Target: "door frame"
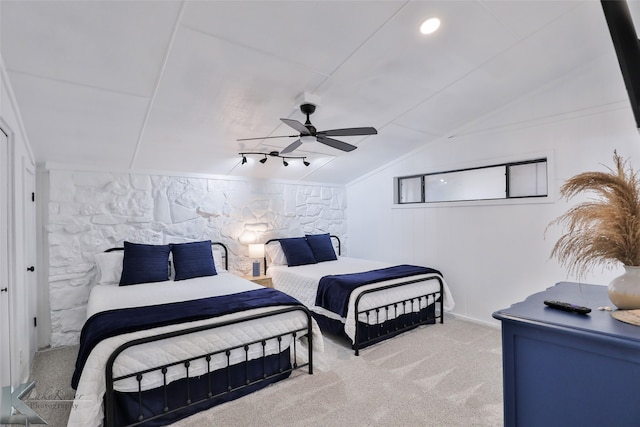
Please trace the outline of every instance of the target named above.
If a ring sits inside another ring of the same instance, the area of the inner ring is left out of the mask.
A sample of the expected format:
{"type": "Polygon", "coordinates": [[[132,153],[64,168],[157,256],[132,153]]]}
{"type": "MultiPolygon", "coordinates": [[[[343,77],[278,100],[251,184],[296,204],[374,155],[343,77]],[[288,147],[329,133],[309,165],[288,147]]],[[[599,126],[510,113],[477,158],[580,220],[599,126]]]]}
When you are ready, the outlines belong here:
{"type": "Polygon", "coordinates": [[[38,333],[37,325],[38,309],[38,281],[39,265],[37,262],[37,242],[36,238],[37,222],[37,206],[35,197],[36,189],[36,171],[35,166],[28,156],[22,156],[22,193],[23,215],[24,219],[23,230],[24,269],[23,270],[25,291],[24,292],[25,303],[24,312],[26,316],[26,332],[28,336],[26,360],[31,362],[38,348],[38,341],[37,337],[38,333]]]}
{"type": "Polygon", "coordinates": [[[41,165],[36,164],[36,181],[35,185],[36,191],[36,240],[37,244],[36,253],[36,266],[39,267],[36,271],[37,283],[37,309],[36,313],[37,319],[37,350],[51,346],[51,323],[49,293],[49,281],[48,262],[49,256],[47,232],[44,227],[48,213],[48,207],[49,201],[47,188],[49,188],[49,174],[41,165]]]}
{"type": "Polygon", "coordinates": [[[10,160],[12,152],[10,130],[4,121],[0,116],[0,139],[4,140],[0,142],[0,178],[0,224],[0,289],[8,289],[0,294],[0,386],[0,399],[2,399],[2,390],[7,386],[13,386],[12,370],[11,337],[11,294],[12,264],[10,260],[12,257],[10,248],[12,240],[10,235],[12,214],[9,208],[12,194],[11,190],[13,165],[10,160]]]}

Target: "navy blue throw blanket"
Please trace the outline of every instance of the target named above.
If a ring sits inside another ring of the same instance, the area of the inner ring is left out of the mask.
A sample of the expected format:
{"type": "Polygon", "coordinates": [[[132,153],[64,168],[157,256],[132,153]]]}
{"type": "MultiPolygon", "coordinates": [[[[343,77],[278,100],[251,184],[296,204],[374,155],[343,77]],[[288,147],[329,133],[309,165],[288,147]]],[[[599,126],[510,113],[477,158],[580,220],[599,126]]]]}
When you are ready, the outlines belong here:
{"type": "Polygon", "coordinates": [[[325,276],[320,279],[316,297],[316,305],[346,317],[348,306],[348,302],[352,291],[361,286],[379,282],[417,275],[432,273],[441,275],[440,271],[430,268],[403,264],[385,268],[358,273],[325,276]]]}
{"type": "Polygon", "coordinates": [[[72,387],[76,389],[86,360],[94,347],[102,340],[118,335],[143,330],[186,322],[196,321],[261,307],[284,305],[302,305],[295,298],[271,288],[262,288],[254,290],[233,294],[166,304],[111,310],[97,313],[87,320],[81,332],[79,352],[74,373],[72,379],[72,387]]]}

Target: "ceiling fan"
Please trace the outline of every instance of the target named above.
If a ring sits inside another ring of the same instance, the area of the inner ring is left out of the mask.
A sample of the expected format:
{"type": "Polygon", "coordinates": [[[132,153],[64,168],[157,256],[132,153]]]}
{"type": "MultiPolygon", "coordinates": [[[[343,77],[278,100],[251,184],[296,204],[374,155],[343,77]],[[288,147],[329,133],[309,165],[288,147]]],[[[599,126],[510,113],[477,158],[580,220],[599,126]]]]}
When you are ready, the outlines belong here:
{"type": "Polygon", "coordinates": [[[331,138],[333,136],[355,136],[372,135],[377,134],[377,130],[372,127],[366,127],[335,129],[319,131],[311,124],[309,117],[316,110],[316,105],[309,103],[302,103],[300,107],[301,112],[306,115],[306,122],[303,124],[297,120],[282,118],[280,120],[300,133],[295,135],[275,136],[237,139],[237,141],[242,141],[263,139],[276,138],[299,138],[283,149],[279,154],[286,154],[292,152],[304,143],[317,141],[321,143],[346,152],[352,151],[358,147],[342,141],[331,138]]]}

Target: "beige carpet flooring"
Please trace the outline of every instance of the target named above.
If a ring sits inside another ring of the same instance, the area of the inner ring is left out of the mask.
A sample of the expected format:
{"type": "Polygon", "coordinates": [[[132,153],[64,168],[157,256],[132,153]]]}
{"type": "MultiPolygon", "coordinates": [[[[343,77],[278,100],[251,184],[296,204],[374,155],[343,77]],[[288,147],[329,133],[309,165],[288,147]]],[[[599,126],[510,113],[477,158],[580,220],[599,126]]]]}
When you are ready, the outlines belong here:
{"type": "MultiPolygon", "coordinates": [[[[176,427],[217,426],[497,426],[503,425],[501,345],[500,330],[447,316],[444,324],[424,326],[364,350],[356,357],[341,340],[325,336],[325,353],[315,353],[315,372],[312,376],[300,370],[291,378],[239,399],[216,407],[175,423],[176,427]]],[[[66,425],[73,392],[69,384],[78,347],[68,347],[38,352],[34,361],[31,378],[37,383],[27,402],[53,427],[66,425]]]]}

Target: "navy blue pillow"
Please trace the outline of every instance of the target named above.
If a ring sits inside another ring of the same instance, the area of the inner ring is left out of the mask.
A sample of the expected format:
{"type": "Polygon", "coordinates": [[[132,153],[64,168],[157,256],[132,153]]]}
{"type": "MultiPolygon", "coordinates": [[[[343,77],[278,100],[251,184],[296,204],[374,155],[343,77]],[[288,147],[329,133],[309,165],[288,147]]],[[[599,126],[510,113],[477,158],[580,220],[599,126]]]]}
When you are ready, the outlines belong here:
{"type": "Polygon", "coordinates": [[[169,245],[154,245],[130,243],[125,241],[124,246],[123,268],[119,286],[131,285],[143,283],[169,281],[169,263],[168,261],[170,249],[169,245]]]}
{"type": "Polygon", "coordinates": [[[202,241],[200,242],[193,242],[178,244],[171,244],[171,251],[173,255],[173,261],[175,272],[175,281],[199,277],[212,276],[217,274],[212,254],[211,241],[202,241]]]}
{"type": "Polygon", "coordinates": [[[308,244],[311,249],[315,259],[318,262],[337,260],[337,257],[330,238],[330,236],[327,232],[326,234],[312,235],[305,235],[308,244]]]}
{"type": "Polygon", "coordinates": [[[317,262],[310,247],[307,242],[306,238],[302,237],[294,238],[280,239],[279,241],[286,258],[288,266],[297,266],[317,263],[317,262]]]}

